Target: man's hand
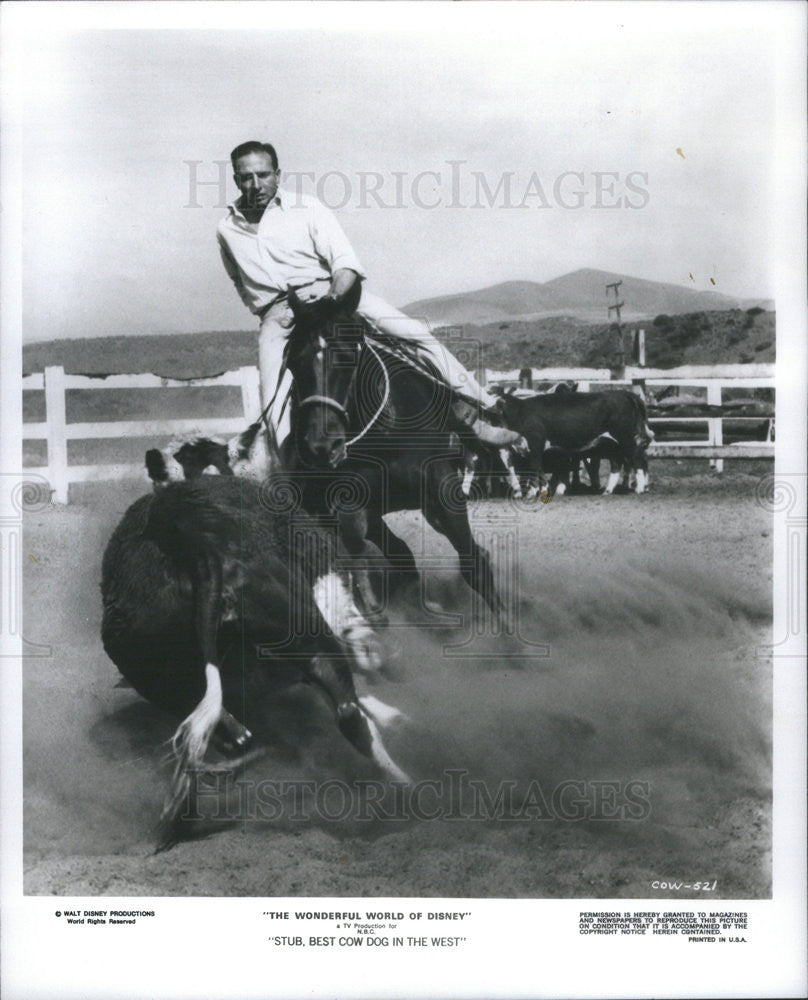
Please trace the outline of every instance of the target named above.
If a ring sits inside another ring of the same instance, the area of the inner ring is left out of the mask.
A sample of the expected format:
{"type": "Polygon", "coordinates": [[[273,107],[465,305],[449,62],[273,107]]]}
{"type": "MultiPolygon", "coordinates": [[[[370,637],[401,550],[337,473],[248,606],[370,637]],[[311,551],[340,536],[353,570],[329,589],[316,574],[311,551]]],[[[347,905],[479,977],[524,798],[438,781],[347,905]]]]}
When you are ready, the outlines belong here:
{"type": "Polygon", "coordinates": [[[360,291],[357,287],[358,279],[358,275],[351,269],[343,268],[337,270],[333,273],[331,287],[328,293],[325,297],[326,300],[332,302],[337,306],[342,306],[351,298],[350,293],[353,291],[360,291]]]}

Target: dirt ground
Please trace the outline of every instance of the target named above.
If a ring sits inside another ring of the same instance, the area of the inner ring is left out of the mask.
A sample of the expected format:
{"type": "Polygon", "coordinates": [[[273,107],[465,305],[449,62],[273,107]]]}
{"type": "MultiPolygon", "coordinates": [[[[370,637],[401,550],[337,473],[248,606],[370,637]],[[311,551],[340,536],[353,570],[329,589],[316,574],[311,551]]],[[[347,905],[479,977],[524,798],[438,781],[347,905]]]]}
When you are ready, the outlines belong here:
{"type": "MultiPolygon", "coordinates": [[[[394,673],[367,690],[409,716],[386,733],[387,749],[422,789],[406,806],[339,734],[315,695],[298,685],[283,689],[266,709],[267,756],[207,794],[193,838],[155,856],[153,836],[166,784],[165,753],[176,721],[144,702],[131,689],[116,687],[119,676],[100,645],[100,561],[105,543],[127,506],[146,490],[143,484],[85,486],[70,506],[31,513],[25,525],[25,636],[52,647],[52,656],[27,660],[24,670],[25,891],[30,894],[98,895],[563,897],[765,898],[770,895],[771,662],[756,651],[771,639],[771,517],[755,502],[754,483],[769,468],[731,462],[721,478],[697,465],[657,462],[652,492],[644,496],[569,497],[518,506],[500,500],[474,503],[471,520],[482,541],[495,549],[500,578],[518,580],[519,636],[498,637],[467,624],[427,628],[399,608],[383,638],[394,673]],[[656,881],[710,884],[705,890],[653,888],[656,881]],[[290,804],[290,791],[315,797],[290,804]],[[367,789],[383,797],[369,807],[367,789]]],[[[390,518],[427,564],[427,592],[467,616],[467,595],[448,545],[410,512],[390,518]]]]}

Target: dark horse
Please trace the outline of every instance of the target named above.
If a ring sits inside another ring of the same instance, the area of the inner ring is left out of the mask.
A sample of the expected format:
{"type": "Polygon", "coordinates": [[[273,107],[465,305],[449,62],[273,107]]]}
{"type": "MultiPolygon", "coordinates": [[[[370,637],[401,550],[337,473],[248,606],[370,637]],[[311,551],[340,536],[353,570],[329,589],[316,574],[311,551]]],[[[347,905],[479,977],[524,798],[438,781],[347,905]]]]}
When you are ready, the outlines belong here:
{"type": "Polygon", "coordinates": [[[377,547],[384,555],[398,584],[417,584],[419,578],[412,550],[386,524],[382,515],[397,510],[421,510],[428,523],[451,542],[458,555],[461,574],[472,590],[491,608],[498,623],[504,619],[505,608],[495,586],[488,553],[473,539],[462,484],[462,439],[472,433],[452,412],[456,399],[441,380],[415,368],[401,356],[401,348],[388,344],[373,330],[373,341],[366,340],[366,322],[348,308],[337,310],[324,300],[304,305],[290,292],[295,321],[287,346],[287,365],[294,378],[290,434],[283,460],[287,468],[297,474],[306,510],[337,517],[343,542],[350,555],[361,560],[377,547]]]}

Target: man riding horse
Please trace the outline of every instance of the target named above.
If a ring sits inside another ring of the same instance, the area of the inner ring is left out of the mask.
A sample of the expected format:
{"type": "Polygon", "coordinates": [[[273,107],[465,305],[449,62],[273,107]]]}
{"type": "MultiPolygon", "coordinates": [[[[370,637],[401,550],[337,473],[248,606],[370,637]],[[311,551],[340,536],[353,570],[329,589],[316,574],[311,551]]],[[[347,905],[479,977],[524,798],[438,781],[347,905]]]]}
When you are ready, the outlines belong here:
{"type": "Polygon", "coordinates": [[[358,302],[356,310],[370,325],[389,337],[403,342],[437,370],[459,399],[454,412],[484,442],[504,446],[521,442],[520,435],[502,427],[493,427],[480,417],[497,402],[438,340],[424,323],[410,317],[361,287],[365,274],[339,223],[330,211],[314,197],[279,190],[280,173],[276,151],[270,144],[250,140],[236,147],[231,154],[235,182],[241,193],[217,228],[223,264],[244,303],[260,319],[259,364],[262,405],[269,408],[266,416],[279,446],[289,434],[289,408],[286,404],[291,385],[291,376],[283,367],[283,353],[294,320],[286,293],[291,287],[303,302],[325,299],[336,305],[358,302]]]}

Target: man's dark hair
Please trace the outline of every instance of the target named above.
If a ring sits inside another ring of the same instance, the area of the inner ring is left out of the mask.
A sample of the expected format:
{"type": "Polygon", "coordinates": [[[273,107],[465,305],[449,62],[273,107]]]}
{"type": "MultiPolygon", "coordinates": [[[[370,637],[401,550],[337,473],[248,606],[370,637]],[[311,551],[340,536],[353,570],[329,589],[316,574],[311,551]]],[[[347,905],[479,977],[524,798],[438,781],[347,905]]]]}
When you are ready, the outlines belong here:
{"type": "Polygon", "coordinates": [[[264,153],[270,156],[273,166],[274,171],[278,169],[278,158],[275,149],[271,144],[254,141],[247,141],[236,147],[230,154],[231,161],[234,172],[237,172],[237,163],[238,159],[249,154],[256,153],[264,153]]]}

